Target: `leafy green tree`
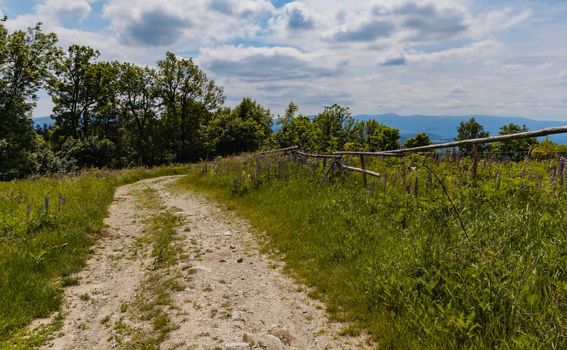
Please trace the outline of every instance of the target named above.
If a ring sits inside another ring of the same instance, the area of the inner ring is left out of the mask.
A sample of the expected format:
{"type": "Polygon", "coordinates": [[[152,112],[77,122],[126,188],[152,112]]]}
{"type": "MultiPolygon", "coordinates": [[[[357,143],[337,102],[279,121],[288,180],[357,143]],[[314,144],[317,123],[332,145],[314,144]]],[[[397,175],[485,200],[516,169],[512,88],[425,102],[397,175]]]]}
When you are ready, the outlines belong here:
{"type": "Polygon", "coordinates": [[[420,132],[405,141],[404,146],[407,148],[411,148],[424,146],[431,145],[431,141],[427,133],[420,132]]]}
{"type": "Polygon", "coordinates": [[[121,65],[116,62],[100,62],[94,64],[91,70],[92,78],[97,89],[96,103],[93,107],[89,128],[85,133],[89,135],[95,135],[102,139],[107,139],[116,144],[121,143],[121,135],[119,131],[120,123],[120,107],[119,80],[121,69],[121,65]]]}
{"type": "Polygon", "coordinates": [[[366,148],[371,151],[382,151],[398,149],[400,146],[399,141],[400,137],[400,133],[398,129],[392,128],[385,125],[374,120],[369,120],[371,121],[367,121],[365,127],[367,135],[366,148]]]}
{"type": "Polygon", "coordinates": [[[358,149],[362,149],[372,151],[380,151],[398,149],[400,136],[399,130],[387,126],[375,120],[369,120],[367,121],[362,121],[355,124],[354,129],[353,136],[350,141],[348,148],[353,150],[358,149]]]}
{"type": "MultiPolygon", "coordinates": [[[[537,142],[537,138],[528,138],[524,139],[521,139],[495,143],[493,147],[494,151],[498,153],[503,156],[508,157],[513,160],[520,160],[524,158],[529,152],[537,142]]],[[[512,123],[505,125],[500,128],[499,135],[506,135],[529,131],[525,125],[522,126],[512,123]]]]}
{"type": "Polygon", "coordinates": [[[317,128],[316,124],[311,121],[310,118],[304,115],[295,115],[298,109],[298,108],[292,101],[287,108],[283,116],[278,118],[278,122],[281,126],[275,136],[277,147],[283,148],[297,146],[306,151],[313,151],[317,149],[317,143],[319,129],[317,128]]]}
{"type": "Polygon", "coordinates": [[[217,114],[211,126],[211,134],[215,148],[217,154],[221,155],[236,154],[244,152],[249,152],[258,150],[271,137],[272,116],[269,110],[265,109],[255,101],[249,98],[244,98],[240,104],[231,111],[227,108],[220,110],[217,114]]]}
{"type": "Polygon", "coordinates": [[[330,153],[335,151],[344,149],[345,144],[352,139],[354,130],[355,122],[348,108],[333,104],[335,105],[325,107],[323,112],[318,115],[314,121],[319,130],[317,144],[318,151],[323,152],[330,153]]]}
{"type": "Polygon", "coordinates": [[[17,31],[10,33],[5,25],[6,17],[0,23],[0,180],[8,180],[26,175],[33,171],[34,165],[32,154],[36,141],[31,120],[31,113],[37,101],[36,93],[42,86],[45,80],[49,76],[53,61],[59,52],[56,46],[57,38],[55,34],[44,34],[39,24],[25,31],[17,31]]]}
{"type": "Polygon", "coordinates": [[[69,162],[71,162],[80,168],[91,167],[105,168],[115,166],[109,161],[116,159],[116,144],[109,140],[95,135],[91,135],[81,138],[68,138],[62,146],[61,151],[56,154],[69,162]]]}
{"type": "Polygon", "coordinates": [[[165,59],[158,62],[158,77],[157,84],[159,93],[163,103],[164,113],[163,118],[165,127],[164,131],[168,136],[170,149],[178,161],[191,161],[206,157],[210,147],[206,133],[207,127],[217,110],[223,105],[225,97],[222,88],[218,87],[213,80],[208,80],[206,74],[190,59],[178,58],[175,54],[168,52],[165,59]]]}
{"type": "MultiPolygon", "coordinates": [[[[488,137],[489,133],[485,131],[483,126],[477,122],[475,118],[471,118],[465,122],[461,122],[457,130],[458,135],[457,136],[456,141],[488,137]]],[[[472,152],[472,145],[461,146],[461,149],[466,152],[472,152]]],[[[484,148],[487,146],[482,146],[478,148],[484,148]]]]}
{"type": "Polygon", "coordinates": [[[99,55],[98,51],[86,46],[72,45],[65,56],[56,63],[56,76],[49,82],[49,91],[54,103],[53,116],[55,120],[55,126],[50,140],[55,150],[60,151],[64,149],[67,156],[76,156],[81,158],[75,160],[81,166],[94,166],[117,167],[125,164],[120,155],[122,146],[122,138],[119,130],[118,79],[120,68],[119,64],[115,62],[95,62],[99,55]],[[105,153],[101,150],[112,150],[112,152],[105,153]]]}
{"type": "Polygon", "coordinates": [[[48,90],[54,103],[53,116],[55,123],[54,133],[56,148],[60,146],[69,138],[79,139],[88,134],[92,113],[101,87],[97,79],[98,73],[93,61],[97,59],[99,55],[98,51],[86,46],[72,45],[65,56],[56,63],[55,77],[49,81],[48,90]]]}
{"type": "Polygon", "coordinates": [[[297,112],[299,109],[298,105],[293,102],[290,102],[285,111],[283,116],[278,116],[277,120],[277,124],[284,126],[287,124],[291,123],[295,117],[297,112]]]}
{"type": "Polygon", "coordinates": [[[141,67],[130,63],[126,63],[120,66],[120,78],[118,82],[118,87],[120,99],[120,112],[128,143],[134,148],[133,161],[137,164],[154,165],[164,161],[163,148],[159,147],[163,145],[161,126],[159,119],[160,107],[161,102],[158,91],[157,84],[158,75],[154,69],[147,67],[141,67]]]}

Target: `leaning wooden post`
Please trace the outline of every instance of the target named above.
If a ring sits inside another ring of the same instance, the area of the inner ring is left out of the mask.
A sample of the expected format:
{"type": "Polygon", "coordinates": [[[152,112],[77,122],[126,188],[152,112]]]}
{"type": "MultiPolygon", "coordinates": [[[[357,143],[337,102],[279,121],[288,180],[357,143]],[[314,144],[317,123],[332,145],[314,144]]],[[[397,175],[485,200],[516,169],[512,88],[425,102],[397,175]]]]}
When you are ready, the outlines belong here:
{"type": "MultiPolygon", "coordinates": [[[[364,170],[366,170],[365,160],[365,156],[361,154],[360,156],[361,164],[361,168],[364,170]]],[[[367,174],[364,172],[362,173],[363,177],[363,184],[365,188],[367,185],[367,174]]]]}
{"type": "Polygon", "coordinates": [[[475,181],[477,180],[478,162],[478,143],[474,143],[472,146],[472,180],[475,181]]]}

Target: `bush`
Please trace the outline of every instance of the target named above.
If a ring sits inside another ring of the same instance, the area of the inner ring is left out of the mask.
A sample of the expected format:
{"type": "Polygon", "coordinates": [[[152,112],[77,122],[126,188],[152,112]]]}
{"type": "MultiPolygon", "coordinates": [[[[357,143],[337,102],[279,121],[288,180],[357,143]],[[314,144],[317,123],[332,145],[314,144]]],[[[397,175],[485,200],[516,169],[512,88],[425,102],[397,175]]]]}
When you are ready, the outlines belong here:
{"type": "Polygon", "coordinates": [[[115,158],[116,145],[110,140],[95,136],[90,136],[83,139],[70,138],[65,141],[58,156],[76,164],[79,168],[90,167],[97,167],[101,168],[114,166],[113,161],[115,158]]]}

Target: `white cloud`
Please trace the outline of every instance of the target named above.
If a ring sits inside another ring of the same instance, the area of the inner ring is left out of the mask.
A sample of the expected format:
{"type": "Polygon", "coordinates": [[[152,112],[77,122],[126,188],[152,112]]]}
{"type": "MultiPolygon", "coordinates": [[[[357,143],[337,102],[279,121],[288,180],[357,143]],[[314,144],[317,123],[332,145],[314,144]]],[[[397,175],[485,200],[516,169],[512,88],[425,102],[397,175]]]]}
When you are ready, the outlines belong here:
{"type": "Polygon", "coordinates": [[[262,31],[261,22],[263,16],[271,15],[274,8],[268,0],[244,0],[240,1],[218,0],[196,0],[192,1],[176,0],[109,0],[104,7],[103,12],[104,17],[110,21],[111,27],[126,44],[137,45],[168,46],[181,41],[194,41],[193,46],[198,47],[204,44],[221,43],[236,38],[251,38],[262,31]]]}
{"type": "Polygon", "coordinates": [[[291,47],[274,47],[268,48],[262,47],[224,46],[219,48],[202,50],[199,60],[209,70],[218,76],[231,77],[237,77],[245,81],[259,81],[263,82],[270,81],[279,81],[307,79],[337,75],[341,69],[341,65],[327,58],[316,53],[305,53],[291,47]]]}
{"type": "Polygon", "coordinates": [[[286,4],[280,12],[276,16],[271,19],[270,24],[273,31],[284,37],[293,37],[301,33],[313,30],[317,24],[316,16],[308,6],[302,2],[296,1],[286,4]]]}
{"type": "Polygon", "coordinates": [[[505,48],[501,43],[493,40],[485,40],[461,47],[449,49],[441,51],[426,53],[415,53],[406,55],[406,59],[409,63],[424,64],[436,64],[444,62],[471,62],[485,59],[487,57],[497,56],[505,48]]]}
{"type": "Polygon", "coordinates": [[[36,6],[36,11],[39,16],[45,16],[49,17],[53,19],[57,19],[63,16],[72,16],[83,17],[89,14],[92,10],[90,5],[88,1],[84,0],[45,0],[45,2],[36,6]]]}
{"type": "Polygon", "coordinates": [[[494,10],[478,17],[471,28],[470,32],[473,37],[481,37],[495,33],[508,30],[525,21],[533,15],[533,11],[530,9],[524,9],[518,12],[510,8],[504,8],[506,9],[494,10]]]}
{"type": "Polygon", "coordinates": [[[128,60],[143,64],[153,64],[167,49],[183,56],[192,56],[207,73],[225,87],[229,102],[245,96],[256,98],[277,112],[291,100],[301,103],[303,113],[317,113],[322,106],[336,102],[350,104],[354,113],[371,113],[391,111],[402,113],[495,113],[537,115],[542,111],[561,115],[567,107],[564,91],[566,83],[567,25],[554,11],[559,5],[529,1],[485,4],[462,0],[382,0],[360,1],[299,0],[277,7],[266,0],[44,0],[31,11],[10,19],[7,26],[20,29],[42,21],[46,30],[58,33],[62,47],[76,42],[99,48],[104,59],[128,60]],[[88,26],[81,25],[94,19],[99,27],[88,26]],[[102,2],[102,12],[92,13],[101,6],[92,6],[97,1],[102,2]]]}

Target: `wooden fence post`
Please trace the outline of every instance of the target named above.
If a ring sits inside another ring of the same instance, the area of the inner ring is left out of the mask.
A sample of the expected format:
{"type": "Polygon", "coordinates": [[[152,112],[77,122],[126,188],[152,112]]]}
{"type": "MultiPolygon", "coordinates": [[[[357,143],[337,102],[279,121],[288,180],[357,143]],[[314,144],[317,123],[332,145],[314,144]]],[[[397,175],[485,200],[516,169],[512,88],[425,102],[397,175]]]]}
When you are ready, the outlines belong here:
{"type": "Polygon", "coordinates": [[[475,181],[477,180],[478,162],[478,144],[476,143],[475,142],[472,146],[472,180],[475,181]]]}
{"type": "MultiPolygon", "coordinates": [[[[364,155],[360,155],[361,164],[361,168],[364,170],[366,170],[365,158],[364,155]]],[[[363,182],[365,188],[367,185],[367,175],[364,171],[362,174],[363,176],[363,182]]]]}

